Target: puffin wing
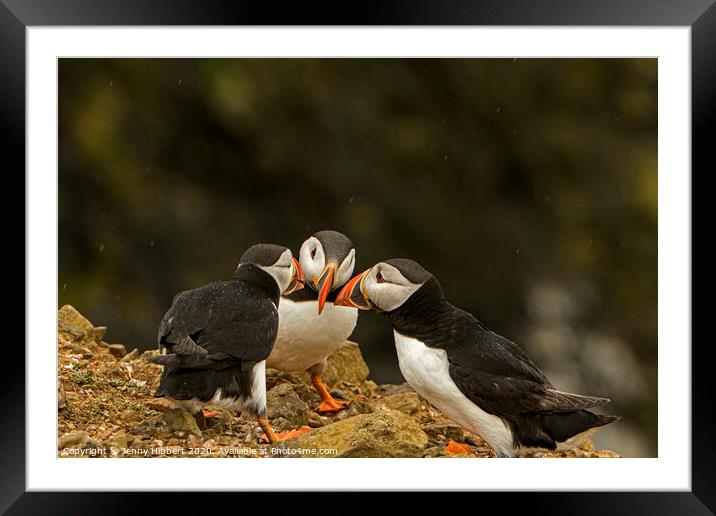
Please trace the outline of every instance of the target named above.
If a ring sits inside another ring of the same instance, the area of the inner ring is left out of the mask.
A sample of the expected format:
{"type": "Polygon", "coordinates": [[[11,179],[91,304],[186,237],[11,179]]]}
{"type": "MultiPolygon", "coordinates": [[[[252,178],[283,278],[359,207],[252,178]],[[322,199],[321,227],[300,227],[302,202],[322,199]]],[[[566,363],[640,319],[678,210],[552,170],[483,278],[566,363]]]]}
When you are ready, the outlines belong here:
{"type": "Polygon", "coordinates": [[[545,376],[522,349],[507,339],[493,332],[482,329],[477,331],[473,330],[470,334],[476,337],[470,341],[459,346],[452,346],[448,353],[450,375],[458,388],[466,397],[488,412],[500,416],[568,412],[592,408],[610,401],[606,398],[602,398],[577,395],[556,390],[545,376]]]}
{"type": "MultiPolygon", "coordinates": [[[[160,323],[158,339],[160,346],[166,346],[168,352],[179,358],[182,366],[198,368],[224,366],[241,361],[251,363],[265,359],[269,355],[275,341],[278,325],[278,313],[272,301],[257,296],[239,281],[213,283],[200,288],[180,293],[174,299],[173,304],[160,323]]],[[[161,355],[156,361],[162,363],[161,355]]]]}

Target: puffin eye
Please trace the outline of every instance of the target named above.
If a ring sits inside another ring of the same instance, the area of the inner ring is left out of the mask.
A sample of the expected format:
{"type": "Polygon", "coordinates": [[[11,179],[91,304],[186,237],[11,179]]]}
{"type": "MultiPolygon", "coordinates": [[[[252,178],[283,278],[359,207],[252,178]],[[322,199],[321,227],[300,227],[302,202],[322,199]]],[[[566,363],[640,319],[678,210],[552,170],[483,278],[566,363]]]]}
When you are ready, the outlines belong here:
{"type": "Polygon", "coordinates": [[[377,283],[384,283],[384,278],[381,272],[379,271],[376,275],[376,279],[377,283]]]}
{"type": "Polygon", "coordinates": [[[310,254],[312,259],[314,259],[316,254],[316,248],[314,247],[311,251],[311,253],[310,254]]]}

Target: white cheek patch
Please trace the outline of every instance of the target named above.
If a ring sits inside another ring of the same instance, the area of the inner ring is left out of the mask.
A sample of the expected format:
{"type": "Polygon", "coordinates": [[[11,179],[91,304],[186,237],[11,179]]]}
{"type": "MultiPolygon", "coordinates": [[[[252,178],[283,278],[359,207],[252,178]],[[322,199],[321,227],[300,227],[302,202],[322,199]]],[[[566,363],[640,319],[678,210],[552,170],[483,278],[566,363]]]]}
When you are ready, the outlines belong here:
{"type": "Polygon", "coordinates": [[[273,277],[277,284],[281,293],[283,293],[288,287],[290,283],[292,271],[290,266],[277,266],[273,265],[275,266],[261,267],[273,277]]]}
{"type": "Polygon", "coordinates": [[[308,283],[313,288],[312,278],[319,277],[325,266],[325,255],[320,241],[314,237],[311,237],[302,244],[299,255],[299,262],[308,283]],[[315,249],[315,254],[312,258],[311,251],[315,249]]]}
{"type": "Polygon", "coordinates": [[[377,308],[384,311],[391,311],[399,307],[419,289],[423,285],[413,283],[404,278],[397,269],[386,264],[380,264],[380,267],[374,267],[366,278],[365,283],[365,289],[370,299],[377,308]],[[378,283],[377,276],[378,272],[386,279],[378,283]]]}
{"type": "Polygon", "coordinates": [[[352,276],[354,270],[355,262],[355,250],[353,248],[341,264],[337,272],[336,277],[334,284],[336,288],[345,284],[352,276]]]}

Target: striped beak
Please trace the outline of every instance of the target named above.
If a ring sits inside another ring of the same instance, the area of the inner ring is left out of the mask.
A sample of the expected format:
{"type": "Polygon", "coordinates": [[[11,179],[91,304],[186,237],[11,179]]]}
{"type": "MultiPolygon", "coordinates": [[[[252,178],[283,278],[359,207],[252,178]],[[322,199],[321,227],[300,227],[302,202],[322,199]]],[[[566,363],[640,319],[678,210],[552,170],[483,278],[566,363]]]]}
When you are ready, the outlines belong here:
{"type": "Polygon", "coordinates": [[[318,293],[318,309],[319,315],[323,311],[327,297],[333,288],[337,268],[336,264],[331,262],[323,270],[320,276],[314,279],[314,285],[318,293]]]}
{"type": "Polygon", "coordinates": [[[292,273],[291,280],[288,287],[283,295],[289,295],[305,287],[305,277],[299,263],[294,256],[292,258],[292,273]]]}
{"type": "Polygon", "coordinates": [[[362,310],[370,310],[374,306],[363,287],[364,280],[368,273],[372,269],[369,269],[349,280],[339,293],[334,303],[337,306],[353,307],[362,310]]]}

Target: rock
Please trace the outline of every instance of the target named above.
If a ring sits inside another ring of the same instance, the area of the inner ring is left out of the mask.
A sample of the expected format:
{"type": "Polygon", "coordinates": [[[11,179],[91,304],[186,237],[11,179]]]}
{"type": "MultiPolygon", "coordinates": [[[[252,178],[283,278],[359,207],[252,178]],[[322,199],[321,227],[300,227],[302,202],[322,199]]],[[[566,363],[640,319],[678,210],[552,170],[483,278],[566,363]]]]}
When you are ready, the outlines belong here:
{"type": "Polygon", "coordinates": [[[340,420],[345,419],[356,416],[362,414],[367,414],[372,413],[375,411],[372,405],[365,401],[364,400],[356,399],[349,404],[347,409],[342,411],[337,414],[336,419],[340,420]]]}
{"type": "Polygon", "coordinates": [[[71,342],[83,340],[89,337],[94,340],[94,328],[91,322],[79,313],[75,308],[70,305],[64,305],[58,312],[58,332],[66,339],[71,342]]]}
{"type": "Polygon", "coordinates": [[[109,437],[105,442],[106,446],[110,449],[110,453],[115,454],[121,453],[125,448],[128,448],[128,437],[124,434],[117,434],[109,437]],[[113,449],[116,449],[119,453],[115,453],[113,449]]]}
{"type": "Polygon", "coordinates": [[[388,396],[396,394],[404,393],[409,392],[415,392],[409,384],[405,383],[401,384],[385,384],[381,386],[384,396],[388,396]]]}
{"type": "Polygon", "coordinates": [[[332,390],[330,393],[332,397],[338,400],[347,400],[348,398],[343,390],[337,389],[336,390],[332,390]]]}
{"type": "Polygon", "coordinates": [[[58,388],[58,409],[61,410],[67,407],[64,393],[64,389],[60,388],[58,388]]]}
{"type": "Polygon", "coordinates": [[[193,435],[200,438],[202,434],[193,415],[187,411],[180,409],[173,409],[163,413],[163,418],[167,425],[168,433],[173,436],[181,438],[187,437],[189,435],[193,435]]]}
{"type": "Polygon", "coordinates": [[[332,419],[328,417],[320,415],[314,412],[309,412],[307,425],[312,428],[318,428],[332,423],[332,419]]]}
{"type": "Polygon", "coordinates": [[[193,448],[201,448],[203,445],[203,440],[199,437],[195,435],[189,435],[187,439],[186,438],[187,445],[188,447],[193,448]]]}
{"type": "Polygon", "coordinates": [[[358,384],[363,382],[367,379],[369,372],[368,367],[364,360],[357,343],[347,341],[328,357],[327,365],[322,375],[322,380],[327,386],[332,387],[342,382],[358,384]]]}
{"type": "MultiPolygon", "coordinates": [[[[138,358],[139,353],[137,347],[130,352],[121,358],[121,362],[128,362],[134,360],[138,358]]],[[[110,352],[111,350],[111,345],[110,347],[110,352]]]]}
{"type": "Polygon", "coordinates": [[[125,346],[122,344],[111,344],[109,347],[109,352],[113,355],[118,358],[122,358],[123,357],[127,354],[125,346]]]}
{"type": "Polygon", "coordinates": [[[70,447],[81,448],[87,445],[90,441],[90,437],[88,433],[84,431],[75,431],[77,432],[72,432],[59,437],[58,442],[58,450],[70,447]]]}
{"type": "Polygon", "coordinates": [[[410,415],[414,414],[423,408],[423,404],[422,400],[416,392],[403,392],[401,393],[387,396],[379,400],[378,404],[389,409],[397,410],[406,414],[410,415]]]}
{"type": "MultiPolygon", "coordinates": [[[[311,450],[332,449],[336,450],[336,454],[321,456],[328,457],[422,457],[424,448],[427,443],[427,436],[413,419],[400,412],[387,410],[373,413],[359,415],[317,429],[292,439],[280,443],[280,448],[286,448],[289,453],[291,449],[311,450]]],[[[280,456],[297,457],[314,457],[318,455],[281,453],[280,456]]]]}
{"type": "Polygon", "coordinates": [[[422,426],[421,429],[431,438],[437,439],[438,437],[442,437],[441,441],[448,440],[452,440],[461,443],[465,442],[465,434],[463,428],[456,424],[446,422],[440,423],[434,423],[422,426]]]}
{"type": "Polygon", "coordinates": [[[309,409],[308,405],[301,400],[290,384],[279,384],[267,393],[267,403],[268,415],[271,420],[282,418],[289,422],[289,424],[298,427],[308,424],[308,413],[309,409]]]}
{"type": "Polygon", "coordinates": [[[99,327],[94,327],[92,333],[92,337],[94,341],[98,344],[101,344],[105,334],[106,334],[107,328],[108,327],[101,326],[99,327]]]}
{"type": "Polygon", "coordinates": [[[447,449],[443,446],[436,446],[432,447],[426,448],[425,453],[425,457],[431,458],[434,457],[441,457],[447,455],[447,449]]]}
{"type": "MultiPolygon", "coordinates": [[[[281,371],[271,368],[266,368],[266,381],[267,391],[280,384],[287,383],[294,385],[304,384],[304,372],[289,372],[281,371]]],[[[305,375],[305,380],[309,382],[308,375],[305,375]]]]}
{"type": "Polygon", "coordinates": [[[574,454],[575,457],[588,458],[620,458],[620,455],[610,450],[603,450],[599,451],[594,448],[593,440],[585,439],[577,446],[571,450],[574,454]]]}
{"type": "Polygon", "coordinates": [[[146,361],[153,357],[161,355],[160,354],[160,350],[158,349],[151,349],[153,350],[148,350],[142,353],[140,357],[142,359],[146,361]]]}

